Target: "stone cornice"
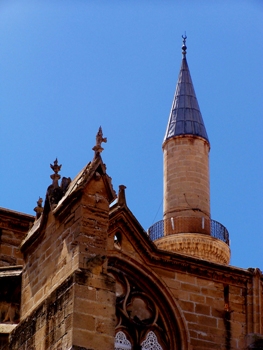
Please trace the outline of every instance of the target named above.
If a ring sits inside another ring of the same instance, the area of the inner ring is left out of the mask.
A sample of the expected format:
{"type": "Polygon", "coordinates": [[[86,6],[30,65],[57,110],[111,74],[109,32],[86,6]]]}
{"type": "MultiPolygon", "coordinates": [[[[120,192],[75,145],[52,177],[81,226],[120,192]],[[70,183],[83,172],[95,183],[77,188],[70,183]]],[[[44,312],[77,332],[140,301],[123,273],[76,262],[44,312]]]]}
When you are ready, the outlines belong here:
{"type": "Polygon", "coordinates": [[[23,267],[22,265],[18,265],[14,266],[8,266],[0,267],[0,278],[11,277],[21,276],[23,267]]]}
{"type": "Polygon", "coordinates": [[[192,233],[181,233],[162,237],[154,242],[159,249],[175,252],[186,255],[195,257],[200,259],[205,260],[216,263],[228,265],[230,261],[230,249],[228,245],[222,241],[213,237],[209,235],[192,233]]]}
{"type": "Polygon", "coordinates": [[[24,232],[24,233],[28,231],[30,227],[33,223],[35,219],[34,216],[31,215],[18,212],[3,208],[0,208],[0,218],[1,216],[0,224],[0,228],[4,229],[8,229],[17,231],[24,232]]]}
{"type": "MultiPolygon", "coordinates": [[[[230,266],[222,265],[188,256],[181,254],[159,250],[151,240],[148,237],[146,232],[141,228],[140,230],[137,220],[134,221],[134,215],[130,216],[130,211],[123,208],[117,210],[115,207],[115,211],[111,212],[110,219],[109,235],[112,235],[120,229],[126,235],[133,244],[134,248],[148,265],[152,265],[175,271],[185,272],[200,276],[206,279],[214,280],[226,283],[243,286],[253,278],[253,273],[248,270],[230,266]]],[[[119,254],[125,253],[128,259],[128,253],[119,251],[119,254]]],[[[117,248],[115,254],[118,254],[117,248]]]]}

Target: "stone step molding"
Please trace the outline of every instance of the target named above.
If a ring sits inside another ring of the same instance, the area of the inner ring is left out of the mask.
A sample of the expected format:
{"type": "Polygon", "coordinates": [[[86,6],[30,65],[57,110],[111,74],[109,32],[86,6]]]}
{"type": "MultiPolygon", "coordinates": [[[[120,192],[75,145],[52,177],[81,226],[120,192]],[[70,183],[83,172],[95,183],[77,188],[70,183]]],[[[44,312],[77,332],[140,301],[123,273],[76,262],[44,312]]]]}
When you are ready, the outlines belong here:
{"type": "Polygon", "coordinates": [[[190,256],[212,262],[221,264],[228,265],[230,261],[230,249],[227,244],[220,240],[205,234],[187,233],[178,233],[180,234],[168,235],[154,241],[154,242],[159,249],[163,250],[170,251],[190,256]]]}

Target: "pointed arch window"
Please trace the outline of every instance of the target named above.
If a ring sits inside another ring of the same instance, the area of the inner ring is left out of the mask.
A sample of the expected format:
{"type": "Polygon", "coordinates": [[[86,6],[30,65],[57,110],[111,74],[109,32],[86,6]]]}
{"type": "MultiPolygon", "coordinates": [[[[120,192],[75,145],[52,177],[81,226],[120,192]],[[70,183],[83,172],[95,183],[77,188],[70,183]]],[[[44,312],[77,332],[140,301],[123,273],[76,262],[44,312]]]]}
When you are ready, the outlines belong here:
{"type": "Polygon", "coordinates": [[[154,332],[152,331],[150,331],[147,335],[146,339],[141,343],[141,349],[144,350],[163,350],[163,349],[159,343],[157,338],[154,332]]]}
{"type": "Polygon", "coordinates": [[[124,332],[120,331],[116,333],[115,340],[115,350],[131,350],[132,348],[130,341],[127,338],[124,332]]]}
{"type": "Polygon", "coordinates": [[[166,320],[165,319],[164,314],[157,304],[151,294],[139,285],[136,277],[127,274],[115,267],[108,267],[110,275],[115,278],[116,284],[116,321],[115,350],[159,350],[180,349],[180,342],[174,338],[171,345],[171,335],[175,336],[178,333],[167,332],[166,320]]]}

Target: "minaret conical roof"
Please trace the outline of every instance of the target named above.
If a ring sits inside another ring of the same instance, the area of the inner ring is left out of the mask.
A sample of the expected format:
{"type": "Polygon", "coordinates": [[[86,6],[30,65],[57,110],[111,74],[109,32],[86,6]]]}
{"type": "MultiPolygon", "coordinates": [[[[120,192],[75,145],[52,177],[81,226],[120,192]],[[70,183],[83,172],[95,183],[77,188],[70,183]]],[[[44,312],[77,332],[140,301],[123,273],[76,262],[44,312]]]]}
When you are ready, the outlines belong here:
{"type": "Polygon", "coordinates": [[[208,136],[205,127],[198,103],[195,93],[188,65],[186,58],[186,50],[185,41],[186,37],[183,37],[183,56],[176,89],[168,122],[167,129],[165,134],[164,141],[173,137],[184,135],[191,135],[198,136],[203,138],[209,142],[208,136]]]}

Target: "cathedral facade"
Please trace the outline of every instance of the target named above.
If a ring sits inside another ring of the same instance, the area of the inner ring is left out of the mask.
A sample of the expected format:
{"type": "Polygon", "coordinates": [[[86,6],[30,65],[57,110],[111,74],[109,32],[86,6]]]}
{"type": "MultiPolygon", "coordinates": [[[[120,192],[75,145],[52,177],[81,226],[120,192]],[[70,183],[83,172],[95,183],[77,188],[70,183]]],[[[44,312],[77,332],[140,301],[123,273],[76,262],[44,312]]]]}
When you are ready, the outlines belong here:
{"type": "Polygon", "coordinates": [[[186,57],[186,45],[184,36],[182,50],[183,57],[174,98],[163,143],[164,193],[163,219],[145,231],[127,205],[124,185],[120,185],[117,196],[102,159],[103,143],[107,142],[100,127],[97,133],[93,159],[72,179],[60,175],[61,167],[57,159],[50,165],[53,172],[45,200],[39,199],[35,211],[35,216],[0,208],[0,306],[0,349],[7,350],[157,350],[217,350],[263,349],[263,273],[258,269],[242,269],[229,265],[230,259],[229,234],[224,226],[210,217],[209,157],[210,143],[195,93],[186,57]]]}

